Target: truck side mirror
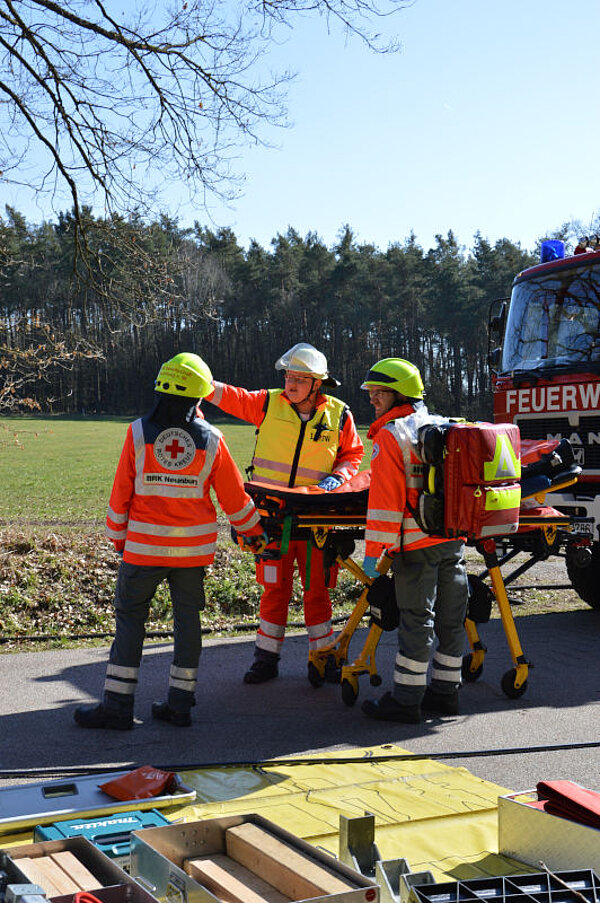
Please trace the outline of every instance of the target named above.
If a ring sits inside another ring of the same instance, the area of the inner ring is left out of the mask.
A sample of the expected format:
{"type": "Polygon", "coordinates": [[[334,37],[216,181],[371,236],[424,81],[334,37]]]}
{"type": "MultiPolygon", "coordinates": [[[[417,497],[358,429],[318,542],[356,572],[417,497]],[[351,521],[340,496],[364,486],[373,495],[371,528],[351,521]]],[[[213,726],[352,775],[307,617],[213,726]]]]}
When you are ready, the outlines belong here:
{"type": "Polygon", "coordinates": [[[489,325],[490,334],[502,338],[505,328],[507,313],[507,301],[503,300],[494,303],[500,304],[497,313],[490,316],[489,325]]]}
{"type": "Polygon", "coordinates": [[[491,371],[497,371],[498,367],[500,363],[502,350],[500,347],[495,347],[489,351],[488,358],[488,363],[491,371]]]}
{"type": "Polygon", "coordinates": [[[501,359],[502,351],[502,344],[506,324],[509,299],[496,299],[490,306],[488,318],[488,351],[487,356],[489,369],[493,373],[497,373],[501,359]]]}

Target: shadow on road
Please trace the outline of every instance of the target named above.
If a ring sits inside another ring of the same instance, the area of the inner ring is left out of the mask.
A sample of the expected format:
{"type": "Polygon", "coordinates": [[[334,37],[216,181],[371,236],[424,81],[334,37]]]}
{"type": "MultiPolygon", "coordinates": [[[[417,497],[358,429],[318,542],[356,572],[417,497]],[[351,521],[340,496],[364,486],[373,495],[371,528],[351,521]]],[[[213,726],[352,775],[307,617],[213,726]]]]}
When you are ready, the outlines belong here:
{"type": "MultiPolygon", "coordinates": [[[[389,690],[396,648],[395,633],[384,634],[377,650],[377,664],[384,683],[378,688],[370,687],[366,676],[361,677],[358,703],[350,708],[342,702],[339,686],[328,684],[316,690],[306,680],[307,639],[303,633],[286,638],[279,679],[260,686],[246,686],[241,678],[252,658],[253,640],[208,641],[202,656],[193,726],[184,730],[150,720],[151,701],[165,698],[171,654],[170,644],[150,645],[144,653],[136,702],[137,727],[129,732],[83,730],[73,723],[74,706],[100,698],[108,649],[58,651],[0,656],[0,680],[4,688],[0,737],[0,783],[8,770],[61,769],[77,766],[104,767],[147,763],[183,768],[209,763],[252,762],[322,750],[343,749],[393,743],[417,753],[471,750],[476,746],[511,747],[575,741],[579,731],[583,739],[591,739],[583,712],[600,700],[600,613],[592,610],[516,618],[516,625],[525,654],[533,666],[525,695],[514,701],[504,695],[499,684],[503,673],[513,666],[500,620],[481,625],[481,637],[488,649],[482,677],[461,689],[461,714],[457,718],[428,720],[419,726],[373,722],[364,716],[359,703],[389,690]]],[[[351,654],[356,657],[367,632],[361,629],[352,641],[351,654]]]]}

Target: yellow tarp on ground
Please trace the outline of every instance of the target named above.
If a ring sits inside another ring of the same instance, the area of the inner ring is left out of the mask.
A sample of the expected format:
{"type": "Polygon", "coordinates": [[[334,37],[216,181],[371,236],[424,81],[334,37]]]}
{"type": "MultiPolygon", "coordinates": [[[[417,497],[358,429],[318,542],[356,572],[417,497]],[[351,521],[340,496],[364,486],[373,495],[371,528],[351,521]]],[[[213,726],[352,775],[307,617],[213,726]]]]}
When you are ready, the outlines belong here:
{"type": "Polygon", "coordinates": [[[383,859],[405,858],[413,872],[431,870],[436,881],[523,872],[525,867],[497,854],[497,798],[512,791],[473,776],[467,769],[448,766],[432,759],[405,759],[410,753],[397,747],[386,746],[326,753],[305,764],[287,764],[282,760],[273,766],[207,769],[182,773],[185,783],[197,791],[196,803],[167,813],[168,817],[190,821],[230,814],[257,813],[315,845],[337,855],[339,848],[339,816],[354,817],[370,813],[375,816],[375,842],[383,859]]]}
{"type": "MultiPolygon", "coordinates": [[[[512,791],[476,777],[464,768],[452,767],[431,759],[412,759],[409,752],[398,747],[381,746],[320,754],[298,762],[281,760],[272,765],[219,767],[180,772],[182,780],[198,793],[194,804],[161,811],[171,820],[195,821],[227,814],[257,813],[313,844],[337,855],[339,851],[339,816],[352,818],[370,813],[375,816],[375,842],[383,859],[406,859],[412,872],[432,871],[435,880],[468,880],[472,878],[526,872],[526,867],[497,853],[497,798],[512,791]]],[[[32,833],[0,836],[0,848],[30,842],[32,833]]]]}

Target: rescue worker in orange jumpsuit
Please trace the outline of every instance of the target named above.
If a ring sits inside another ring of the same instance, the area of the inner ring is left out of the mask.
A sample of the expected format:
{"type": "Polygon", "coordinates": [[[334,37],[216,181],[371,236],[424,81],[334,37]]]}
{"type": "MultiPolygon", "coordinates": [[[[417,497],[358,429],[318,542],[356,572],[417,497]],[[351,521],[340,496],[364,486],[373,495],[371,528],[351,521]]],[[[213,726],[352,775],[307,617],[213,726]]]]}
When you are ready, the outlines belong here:
{"type": "Polygon", "coordinates": [[[256,545],[263,532],[255,505],[244,489],[242,478],[220,432],[209,424],[198,409],[200,399],[212,391],[212,374],[199,355],[183,352],[163,364],[155,382],[156,402],[152,411],[129,426],[114,481],[107,515],[106,532],[123,558],[118,573],[115,602],[116,631],[109,655],[102,703],[76,708],[74,718],[81,727],[124,729],[133,728],[134,698],[140,667],[146,623],[153,596],[163,579],[168,583],[173,609],[174,633],[174,655],[170,670],[167,701],[152,705],[152,717],[179,726],[190,726],[201,647],[200,611],[205,607],[204,570],[214,559],[217,537],[217,516],[210,494],[212,489],[234,529],[256,545]]]}
{"type": "MultiPolygon", "coordinates": [[[[274,368],[285,371],[285,388],[252,391],[218,382],[214,383],[214,393],[206,399],[234,416],[257,426],[257,439],[250,471],[253,479],[278,487],[317,485],[328,492],[336,488],[357,473],[363,454],[363,446],[349,408],[340,400],[322,392],[321,388],[338,386],[339,382],[329,375],[326,357],[309,343],[297,343],[276,361],[274,368]]],[[[276,677],[288,616],[289,603],[292,593],[294,566],[297,561],[304,592],[304,614],[309,640],[309,652],[321,648],[332,639],[331,602],[325,579],[322,551],[306,541],[291,541],[287,552],[280,556],[274,547],[272,559],[257,559],[257,580],[264,588],[260,603],[260,623],[256,639],[254,659],[243,680],[249,684],[259,684],[276,677]]]]}
{"type": "Polygon", "coordinates": [[[413,723],[421,722],[422,710],[442,715],[457,715],[464,640],[464,622],[468,598],[468,587],[463,540],[438,537],[423,533],[414,517],[423,483],[423,465],[416,452],[416,430],[430,419],[423,401],[424,389],[420,371],[409,361],[388,357],[376,363],[369,372],[361,388],[368,390],[376,418],[368,433],[373,445],[366,529],[366,551],[363,567],[369,577],[377,577],[376,564],[383,551],[387,551],[393,558],[392,568],[396,601],[399,611],[398,644],[393,689],[378,700],[366,700],[362,707],[365,714],[374,719],[413,723]],[[431,680],[427,686],[427,675],[432,654],[431,680]]]}

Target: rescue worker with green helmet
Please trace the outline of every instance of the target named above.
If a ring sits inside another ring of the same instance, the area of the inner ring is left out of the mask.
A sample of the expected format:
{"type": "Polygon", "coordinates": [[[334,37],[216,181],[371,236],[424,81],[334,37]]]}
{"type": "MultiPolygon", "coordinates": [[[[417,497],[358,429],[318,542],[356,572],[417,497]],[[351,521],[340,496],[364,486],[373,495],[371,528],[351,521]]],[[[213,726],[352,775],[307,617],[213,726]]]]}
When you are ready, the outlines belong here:
{"type": "Polygon", "coordinates": [[[378,700],[366,700],[362,707],[365,714],[373,719],[413,723],[421,722],[422,710],[441,715],[457,715],[464,640],[464,625],[468,596],[467,572],[464,562],[464,540],[425,535],[414,517],[423,485],[423,465],[416,451],[416,430],[431,420],[424,402],[424,385],[418,368],[408,361],[398,358],[384,358],[370,369],[361,388],[367,389],[376,417],[367,435],[373,442],[370,485],[365,538],[366,546],[363,567],[368,576],[377,578],[376,563],[384,551],[393,557],[392,570],[394,577],[396,602],[399,610],[398,651],[395,664],[393,689],[378,700]],[[431,657],[432,665],[429,685],[427,679],[431,657]]]}
{"type": "MultiPolygon", "coordinates": [[[[363,456],[363,447],[350,410],[341,400],[324,393],[322,389],[340,385],[330,374],[325,355],[309,343],[299,342],[284,353],[275,363],[275,369],[284,372],[284,388],[251,391],[219,382],[214,382],[214,393],[206,399],[233,416],[256,425],[257,437],[251,468],[252,479],[280,488],[316,485],[327,491],[335,490],[357,472],[363,456]]],[[[316,650],[330,642],[332,634],[330,596],[325,580],[322,551],[306,541],[291,541],[287,552],[282,554],[273,546],[273,557],[257,559],[257,580],[264,587],[260,602],[260,623],[256,639],[254,659],[244,678],[245,683],[259,684],[277,677],[279,661],[287,623],[289,602],[292,594],[294,568],[297,563],[303,585],[304,611],[310,650],[316,650]]]]}
{"type": "Polygon", "coordinates": [[[205,421],[198,404],[212,389],[212,374],[206,363],[197,354],[182,352],[162,365],[155,382],[155,405],[150,413],[129,425],[110,497],[105,531],[122,557],[118,574],[115,599],[116,631],[109,655],[102,703],[78,707],[74,714],[76,723],[85,728],[129,729],[134,725],[134,700],[150,603],[160,583],[166,580],[170,589],[174,627],[174,652],[169,676],[167,700],[152,705],[152,717],[179,726],[190,726],[201,648],[200,611],[205,607],[204,571],[214,558],[217,539],[217,514],[210,495],[211,488],[234,529],[252,543],[263,531],[254,503],[245,491],[243,481],[220,432],[205,421]]]}

